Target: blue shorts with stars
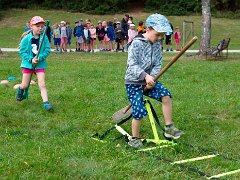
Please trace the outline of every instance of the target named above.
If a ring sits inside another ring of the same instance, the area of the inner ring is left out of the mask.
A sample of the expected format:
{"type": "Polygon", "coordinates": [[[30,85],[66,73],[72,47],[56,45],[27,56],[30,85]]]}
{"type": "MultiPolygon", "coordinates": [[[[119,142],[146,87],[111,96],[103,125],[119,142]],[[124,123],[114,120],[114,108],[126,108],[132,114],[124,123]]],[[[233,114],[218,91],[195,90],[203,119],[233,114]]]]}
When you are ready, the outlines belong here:
{"type": "Polygon", "coordinates": [[[147,111],[144,103],[143,96],[144,95],[157,100],[161,102],[161,98],[164,96],[168,96],[172,97],[171,93],[169,92],[167,88],[166,88],[158,81],[156,81],[156,83],[154,87],[146,92],[143,92],[143,91],[145,87],[144,85],[128,84],[126,84],[126,89],[128,97],[133,109],[133,111],[132,115],[134,119],[140,119],[147,115],[147,111]]]}

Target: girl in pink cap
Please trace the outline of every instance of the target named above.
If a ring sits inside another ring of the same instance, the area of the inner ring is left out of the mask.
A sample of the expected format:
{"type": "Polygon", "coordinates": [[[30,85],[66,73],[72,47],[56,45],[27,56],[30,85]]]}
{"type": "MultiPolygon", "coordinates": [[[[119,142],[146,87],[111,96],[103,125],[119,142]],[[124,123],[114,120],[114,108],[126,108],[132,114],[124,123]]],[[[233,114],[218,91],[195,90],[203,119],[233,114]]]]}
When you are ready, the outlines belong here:
{"type": "Polygon", "coordinates": [[[18,91],[16,97],[17,101],[21,101],[26,98],[24,95],[24,91],[28,88],[30,80],[31,80],[32,73],[36,74],[41,95],[43,101],[43,105],[44,109],[48,110],[52,109],[52,105],[48,102],[48,98],[47,91],[45,84],[45,70],[47,66],[46,59],[50,53],[50,45],[47,36],[45,36],[43,40],[43,34],[42,33],[44,29],[45,22],[43,18],[39,16],[35,16],[31,19],[30,23],[31,31],[22,38],[20,45],[20,55],[22,59],[21,65],[23,77],[22,75],[22,82],[20,86],[18,87],[18,91]],[[40,50],[38,58],[36,56],[38,52],[41,40],[42,41],[43,41],[42,46],[40,50]]]}

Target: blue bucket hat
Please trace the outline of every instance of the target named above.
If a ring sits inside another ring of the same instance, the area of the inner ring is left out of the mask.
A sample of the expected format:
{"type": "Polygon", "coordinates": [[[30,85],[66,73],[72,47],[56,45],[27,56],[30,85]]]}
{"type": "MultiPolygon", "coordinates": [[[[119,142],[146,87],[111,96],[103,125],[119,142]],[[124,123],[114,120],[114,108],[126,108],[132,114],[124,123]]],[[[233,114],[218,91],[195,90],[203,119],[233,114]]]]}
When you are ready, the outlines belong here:
{"type": "Polygon", "coordinates": [[[170,26],[169,22],[166,17],[160,14],[153,14],[149,16],[146,21],[146,27],[151,27],[155,30],[160,33],[162,32],[163,33],[168,33],[172,32],[171,26],[170,26]]]}

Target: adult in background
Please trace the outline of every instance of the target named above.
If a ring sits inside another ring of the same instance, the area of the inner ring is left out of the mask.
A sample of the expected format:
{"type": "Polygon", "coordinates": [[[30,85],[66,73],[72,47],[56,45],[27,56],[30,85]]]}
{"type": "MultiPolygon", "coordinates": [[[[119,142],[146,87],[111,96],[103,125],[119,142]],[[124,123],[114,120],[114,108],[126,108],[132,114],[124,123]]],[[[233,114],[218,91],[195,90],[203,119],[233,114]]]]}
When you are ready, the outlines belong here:
{"type": "Polygon", "coordinates": [[[123,44],[125,39],[126,40],[126,44],[127,44],[128,38],[128,26],[129,14],[125,14],[125,15],[121,22],[121,26],[124,32],[124,35],[123,44]]]}

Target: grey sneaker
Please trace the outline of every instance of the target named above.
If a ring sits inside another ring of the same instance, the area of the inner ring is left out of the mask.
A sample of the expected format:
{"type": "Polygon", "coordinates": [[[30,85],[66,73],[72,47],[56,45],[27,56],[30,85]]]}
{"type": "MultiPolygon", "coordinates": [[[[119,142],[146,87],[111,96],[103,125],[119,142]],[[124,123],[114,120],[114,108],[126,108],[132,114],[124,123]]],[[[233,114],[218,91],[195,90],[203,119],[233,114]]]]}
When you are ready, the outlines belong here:
{"type": "Polygon", "coordinates": [[[183,131],[180,130],[173,126],[172,127],[166,128],[165,129],[164,136],[168,138],[178,139],[179,138],[184,134],[183,131]]]}
{"type": "Polygon", "coordinates": [[[142,142],[140,138],[132,138],[132,136],[128,143],[128,145],[134,148],[139,148],[143,147],[143,146],[142,142]]]}

